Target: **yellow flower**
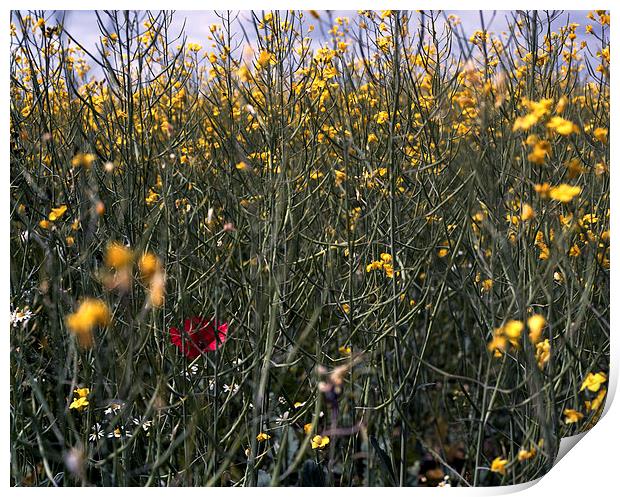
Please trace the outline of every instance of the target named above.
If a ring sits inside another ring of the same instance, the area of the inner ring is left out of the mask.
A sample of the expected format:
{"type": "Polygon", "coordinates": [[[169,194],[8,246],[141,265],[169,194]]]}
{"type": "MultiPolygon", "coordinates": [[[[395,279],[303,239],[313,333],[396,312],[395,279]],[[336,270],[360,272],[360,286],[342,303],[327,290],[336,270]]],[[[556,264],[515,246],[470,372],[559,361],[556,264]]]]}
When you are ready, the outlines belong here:
{"type": "Polygon", "coordinates": [[[567,164],[568,178],[572,179],[578,176],[586,170],[581,166],[579,158],[572,158],[567,164]]]}
{"type": "Polygon", "coordinates": [[[158,200],[159,198],[159,194],[152,189],[149,189],[149,193],[147,197],[146,196],[145,201],[148,207],[150,207],[155,204],[158,200]]]}
{"type": "Polygon", "coordinates": [[[589,373],[583,382],[581,386],[580,391],[582,391],[587,388],[590,392],[598,392],[602,384],[604,384],[607,380],[607,376],[604,372],[600,372],[595,374],[589,373]]]}
{"type": "Polygon", "coordinates": [[[132,261],[132,254],[131,249],[117,242],[113,242],[108,244],[104,258],[106,265],[111,268],[120,269],[130,265],[132,261]]]}
{"type": "Polygon", "coordinates": [[[537,364],[541,370],[548,361],[549,361],[550,357],[550,346],[549,339],[545,339],[544,341],[537,343],[536,348],[536,356],[537,364]]]}
{"type": "Polygon", "coordinates": [[[39,222],[39,227],[46,230],[50,228],[51,224],[48,220],[44,219],[39,222]]]}
{"type": "Polygon", "coordinates": [[[267,51],[266,50],[262,50],[259,55],[258,60],[258,62],[259,66],[264,67],[272,61],[273,55],[267,51]]]}
{"type": "Polygon", "coordinates": [[[569,250],[569,256],[572,257],[577,257],[581,254],[581,250],[577,244],[574,244],[569,250]]]}
{"type": "Polygon", "coordinates": [[[521,335],[524,328],[524,324],[520,321],[516,320],[510,320],[506,322],[502,329],[503,333],[514,346],[518,346],[518,341],[521,335]]]}
{"type": "Polygon", "coordinates": [[[242,161],[238,163],[235,166],[237,170],[239,170],[243,171],[248,169],[250,167],[244,162],[242,161]]]}
{"type": "Polygon", "coordinates": [[[486,279],[482,281],[482,289],[484,292],[488,292],[492,289],[493,285],[493,280],[491,279],[486,279]]]}
{"type": "Polygon", "coordinates": [[[346,174],[344,171],[338,170],[334,170],[335,176],[335,182],[336,186],[339,186],[346,178],[346,174]]]}
{"type": "Polygon", "coordinates": [[[388,112],[384,111],[381,111],[377,113],[376,118],[376,122],[381,125],[388,121],[389,117],[389,116],[388,112]]]}
{"type": "Polygon", "coordinates": [[[249,82],[251,78],[251,73],[247,66],[243,65],[238,69],[237,74],[239,78],[242,82],[249,82]]]}
{"type": "Polygon", "coordinates": [[[529,204],[525,203],[524,203],[522,204],[521,205],[521,220],[526,221],[534,218],[536,214],[533,208],[529,204]]]}
{"type": "Polygon", "coordinates": [[[370,272],[370,271],[378,269],[382,269],[384,264],[383,261],[373,261],[366,266],[366,272],[370,272]]]}
{"type": "Polygon", "coordinates": [[[262,432],[258,434],[256,438],[258,442],[263,442],[271,438],[271,436],[265,433],[262,432]]]}
{"type": "Polygon", "coordinates": [[[77,410],[78,412],[82,412],[89,404],[89,402],[86,397],[77,397],[79,398],[74,398],[72,403],[70,404],[69,408],[77,410]]]}
{"type": "Polygon", "coordinates": [[[394,276],[394,272],[393,267],[391,264],[384,263],[386,264],[383,264],[383,267],[386,277],[391,278],[395,277],[394,276]]]}
{"type": "Polygon", "coordinates": [[[530,341],[534,344],[538,343],[542,334],[542,331],[546,324],[546,320],[543,316],[538,314],[534,314],[528,318],[527,324],[530,331],[529,335],[530,341]]]}
{"type": "Polygon", "coordinates": [[[504,459],[500,457],[496,457],[492,462],[491,467],[491,471],[494,472],[504,475],[506,474],[506,465],[508,464],[508,460],[504,459]]]}
{"type": "Polygon", "coordinates": [[[487,347],[489,351],[494,353],[494,357],[501,357],[507,346],[507,340],[505,336],[503,336],[502,328],[495,328],[492,340],[490,341],[487,347]]]}
{"type": "Polygon", "coordinates": [[[544,183],[542,184],[538,184],[534,185],[534,190],[539,194],[541,198],[548,198],[551,188],[549,184],[548,183],[544,183]]]}
{"type": "Polygon", "coordinates": [[[567,424],[570,424],[575,423],[581,420],[584,416],[583,414],[573,409],[565,409],[563,413],[565,417],[564,421],[566,425],[567,424]]]}
{"type": "Polygon", "coordinates": [[[388,253],[381,253],[380,255],[380,259],[385,263],[391,263],[392,261],[392,256],[388,253]]]}
{"type": "Polygon", "coordinates": [[[305,423],[303,429],[304,429],[304,433],[307,434],[311,432],[312,428],[312,423],[305,423]]]}
{"type": "Polygon", "coordinates": [[[606,144],[607,143],[608,135],[608,131],[606,128],[602,128],[598,127],[593,132],[595,138],[602,143],[606,144]]]}
{"type": "Polygon", "coordinates": [[[141,257],[138,263],[140,274],[143,279],[149,281],[152,279],[156,272],[160,270],[161,265],[157,256],[151,252],[145,252],[141,257]]]}
{"type": "Polygon", "coordinates": [[[512,131],[524,130],[525,131],[537,123],[538,119],[534,114],[528,114],[522,117],[517,117],[513,125],[512,131]]]}
{"type": "Polygon", "coordinates": [[[91,167],[95,159],[95,155],[88,153],[77,153],[72,159],[71,163],[73,167],[82,167],[88,169],[91,167]]]}
{"type": "Polygon", "coordinates": [[[602,406],[606,396],[607,391],[605,388],[601,388],[595,399],[591,401],[586,400],[584,403],[585,406],[588,411],[596,411],[602,406]]]}
{"type": "Polygon", "coordinates": [[[313,449],[321,449],[325,447],[329,444],[330,440],[328,436],[315,435],[312,440],[311,443],[313,449]]]}
{"type": "Polygon", "coordinates": [[[67,210],[67,206],[65,205],[61,205],[60,207],[54,208],[51,211],[48,217],[50,221],[55,221],[59,219],[64,215],[67,210]]]}
{"type": "Polygon", "coordinates": [[[351,347],[342,345],[342,346],[339,347],[339,353],[344,356],[348,356],[351,355],[351,347]]]}
{"type": "Polygon", "coordinates": [[[342,303],[342,308],[344,313],[348,314],[350,312],[350,308],[349,304],[345,304],[347,303],[343,304],[342,303]]]}
{"type": "Polygon", "coordinates": [[[559,201],[565,203],[570,202],[573,198],[581,193],[581,187],[564,184],[560,184],[559,186],[551,187],[549,191],[549,196],[554,200],[559,201]]]}
{"type": "Polygon", "coordinates": [[[565,119],[558,116],[553,116],[547,124],[547,127],[555,131],[559,134],[564,136],[568,136],[572,133],[579,133],[579,128],[573,122],[565,119]]]}
{"type": "Polygon", "coordinates": [[[72,392],[75,394],[79,397],[88,397],[88,395],[90,392],[90,388],[77,388],[72,392]]]}
{"type": "Polygon", "coordinates": [[[187,46],[187,50],[193,52],[197,52],[201,50],[202,48],[202,46],[197,43],[188,43],[187,46]]]}
{"type": "Polygon", "coordinates": [[[533,448],[530,450],[521,449],[518,454],[518,460],[521,462],[532,458],[536,455],[536,451],[537,452],[535,447],[531,447],[533,448]]]}
{"type": "Polygon", "coordinates": [[[103,327],[108,325],[110,321],[110,312],[107,306],[103,301],[96,299],[88,298],[81,303],[76,312],[67,316],[66,323],[70,331],[75,334],[81,347],[88,348],[92,347],[93,343],[92,331],[94,327],[99,326],[103,327]]]}
{"type": "Polygon", "coordinates": [[[558,101],[558,102],[555,109],[555,113],[557,114],[561,114],[564,110],[568,102],[568,100],[566,96],[562,96],[558,101]]]}
{"type": "Polygon", "coordinates": [[[538,164],[544,164],[545,159],[550,155],[551,151],[551,146],[549,142],[544,140],[541,140],[534,144],[532,151],[528,155],[528,160],[533,163],[538,164]]]}

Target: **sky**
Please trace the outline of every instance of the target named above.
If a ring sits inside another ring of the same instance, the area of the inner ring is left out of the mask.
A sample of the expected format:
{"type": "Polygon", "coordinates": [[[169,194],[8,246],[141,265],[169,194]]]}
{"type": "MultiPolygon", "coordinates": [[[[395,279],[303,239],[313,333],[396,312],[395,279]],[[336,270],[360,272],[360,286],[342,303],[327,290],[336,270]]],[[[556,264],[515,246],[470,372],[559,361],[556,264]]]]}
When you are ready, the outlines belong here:
{"type": "MultiPolygon", "coordinates": [[[[176,11],[174,15],[175,22],[180,27],[184,21],[189,41],[198,42],[205,42],[209,32],[209,26],[220,21],[214,11],[203,10],[205,11],[176,11]]],[[[97,31],[92,28],[97,26],[94,11],[65,11],[65,24],[78,40],[82,40],[86,43],[94,44],[98,37],[97,31]]],[[[447,15],[454,14],[460,17],[466,34],[470,35],[480,27],[479,11],[473,10],[464,10],[460,11],[446,11],[447,15]]],[[[585,31],[585,25],[591,23],[586,18],[587,10],[579,11],[564,11],[556,24],[563,24],[564,20],[568,19],[581,25],[579,31],[585,31]]],[[[494,20],[488,28],[489,31],[500,32],[506,28],[506,16],[511,14],[511,11],[497,11],[494,20]]],[[[344,16],[353,17],[357,15],[357,11],[336,10],[332,11],[333,17],[344,16]]],[[[493,15],[493,11],[484,11],[485,22],[489,21],[493,15]]],[[[240,11],[240,18],[249,19],[250,11],[240,11]]],[[[314,21],[308,14],[308,22],[314,21]]]]}
{"type": "MultiPolygon", "coordinates": [[[[76,10],[72,11],[47,11],[45,17],[55,24],[64,14],[66,30],[89,51],[96,53],[95,47],[101,35],[98,28],[95,12],[91,10],[76,10]]],[[[173,20],[173,28],[180,30],[183,25],[188,42],[198,43],[208,50],[210,43],[207,38],[210,33],[209,28],[211,24],[221,22],[215,11],[210,10],[194,11],[181,11],[174,11],[173,20]]],[[[585,35],[585,26],[591,23],[586,17],[588,10],[576,10],[572,11],[563,11],[553,24],[551,29],[555,29],[569,21],[580,24],[577,33],[580,38],[585,35]]],[[[486,27],[489,32],[500,33],[506,29],[508,18],[512,16],[514,11],[483,11],[486,27]]],[[[474,10],[446,10],[446,15],[455,14],[461,19],[461,25],[466,35],[470,36],[475,30],[480,28],[480,11],[474,10]]],[[[357,11],[337,10],[331,11],[332,18],[339,17],[348,17],[353,18],[357,16],[357,11]]],[[[251,11],[236,11],[246,27],[250,25],[248,21],[251,16],[251,11]]],[[[314,43],[320,43],[322,39],[318,28],[313,32],[314,43]]],[[[307,23],[317,24],[315,20],[307,13],[306,18],[307,23]]],[[[319,11],[322,19],[327,19],[326,11],[319,11]]],[[[247,32],[252,42],[252,28],[247,32]]],[[[22,10],[22,15],[28,13],[22,10]]],[[[105,13],[101,18],[106,19],[105,13]]]]}

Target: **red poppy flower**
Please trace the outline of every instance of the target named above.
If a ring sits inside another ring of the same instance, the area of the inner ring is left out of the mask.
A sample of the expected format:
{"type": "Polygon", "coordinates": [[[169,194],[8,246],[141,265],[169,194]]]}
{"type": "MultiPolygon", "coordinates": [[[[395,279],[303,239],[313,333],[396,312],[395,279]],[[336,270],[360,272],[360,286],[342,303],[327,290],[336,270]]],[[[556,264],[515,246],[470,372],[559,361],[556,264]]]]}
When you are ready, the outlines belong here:
{"type": "Polygon", "coordinates": [[[184,320],[184,333],[174,326],[169,329],[171,342],[177,347],[190,359],[194,359],[199,356],[204,352],[214,351],[222,345],[226,339],[228,331],[228,323],[222,323],[217,326],[217,333],[215,320],[208,320],[201,317],[195,316],[184,320]]]}

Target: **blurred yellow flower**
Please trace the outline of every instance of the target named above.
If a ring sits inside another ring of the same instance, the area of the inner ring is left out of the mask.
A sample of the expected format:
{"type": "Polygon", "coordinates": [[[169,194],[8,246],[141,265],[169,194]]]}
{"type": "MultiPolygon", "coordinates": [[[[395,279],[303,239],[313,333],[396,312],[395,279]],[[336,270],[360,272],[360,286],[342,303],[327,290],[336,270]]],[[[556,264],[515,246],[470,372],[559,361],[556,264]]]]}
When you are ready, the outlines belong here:
{"type": "Polygon", "coordinates": [[[550,198],[554,200],[559,201],[565,203],[570,202],[574,197],[578,196],[581,192],[581,187],[565,184],[561,184],[550,188],[549,193],[550,198]]]}
{"type": "Polygon", "coordinates": [[[81,167],[87,169],[91,167],[95,159],[95,155],[88,153],[77,153],[72,159],[71,163],[73,167],[78,168],[76,167],[81,167]]]}
{"type": "Polygon", "coordinates": [[[529,450],[521,449],[518,453],[518,459],[520,462],[531,459],[532,458],[536,455],[536,451],[537,452],[535,447],[532,447],[532,449],[528,451],[529,450]]]}
{"type": "Polygon", "coordinates": [[[151,279],[155,273],[160,268],[160,264],[159,260],[157,256],[151,252],[145,252],[140,258],[138,264],[139,269],[141,277],[147,281],[151,279]]]}
{"type": "Polygon", "coordinates": [[[342,346],[339,347],[339,353],[344,356],[348,356],[351,355],[351,347],[342,345],[342,346]]]}
{"type": "Polygon", "coordinates": [[[376,122],[381,125],[388,121],[389,117],[389,116],[388,112],[384,111],[381,111],[377,113],[376,118],[376,122]]]}
{"type": "Polygon", "coordinates": [[[527,323],[529,330],[530,330],[529,337],[532,343],[534,344],[538,343],[542,335],[542,331],[546,324],[546,320],[543,316],[538,314],[534,314],[528,318],[527,323]]]}
{"type": "Polygon", "coordinates": [[[536,357],[537,363],[539,368],[542,369],[547,362],[549,361],[550,357],[550,344],[549,339],[545,339],[545,340],[536,344],[536,357]]]}
{"type": "Polygon", "coordinates": [[[76,312],[71,314],[66,317],[66,323],[68,328],[76,337],[80,346],[84,348],[90,348],[93,344],[92,330],[97,326],[107,326],[110,322],[110,312],[107,305],[101,300],[91,298],[87,298],[81,302],[76,312]]]}
{"type": "Polygon", "coordinates": [[[579,128],[574,123],[570,121],[558,116],[553,116],[547,124],[547,127],[555,131],[560,135],[567,136],[573,133],[579,133],[579,128]]]}
{"type": "Polygon", "coordinates": [[[115,269],[120,269],[132,264],[132,252],[130,248],[117,242],[112,242],[108,244],[104,258],[105,264],[109,267],[115,269]]]}
{"type": "Polygon", "coordinates": [[[522,203],[521,206],[521,220],[526,221],[534,218],[536,214],[534,210],[530,205],[526,203],[522,203]]]}
{"type": "Polygon", "coordinates": [[[592,401],[587,400],[583,402],[585,406],[588,411],[595,411],[599,409],[603,404],[606,396],[607,390],[602,387],[597,395],[592,401]]]}
{"type": "Polygon", "coordinates": [[[524,329],[524,325],[521,321],[517,320],[510,320],[505,323],[502,329],[503,333],[514,346],[517,346],[523,330],[524,329]]]}
{"type": "Polygon", "coordinates": [[[272,54],[265,50],[262,50],[260,53],[257,61],[259,66],[264,67],[269,64],[272,60],[272,58],[275,59],[272,54]]]}
{"type": "Polygon", "coordinates": [[[508,460],[504,459],[500,457],[496,457],[492,462],[491,467],[491,471],[494,472],[504,475],[506,474],[506,465],[508,464],[508,460]]]}
{"type": "Polygon", "coordinates": [[[573,409],[565,409],[563,413],[565,417],[564,421],[566,425],[567,424],[572,424],[577,422],[581,420],[584,416],[582,413],[577,411],[573,409]]]}
{"type": "Polygon", "coordinates": [[[595,138],[602,143],[606,144],[607,142],[608,135],[608,131],[606,128],[602,128],[598,127],[593,132],[595,138]]]}

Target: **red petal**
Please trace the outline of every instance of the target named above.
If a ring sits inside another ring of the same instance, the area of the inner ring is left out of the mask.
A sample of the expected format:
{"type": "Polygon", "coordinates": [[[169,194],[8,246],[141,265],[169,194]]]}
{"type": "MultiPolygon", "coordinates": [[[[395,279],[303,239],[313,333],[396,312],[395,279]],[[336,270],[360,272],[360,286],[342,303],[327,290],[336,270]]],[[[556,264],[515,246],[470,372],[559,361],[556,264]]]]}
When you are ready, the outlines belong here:
{"type": "Polygon", "coordinates": [[[171,341],[172,343],[178,347],[182,347],[181,335],[179,331],[176,327],[171,327],[169,330],[171,341]]]}

